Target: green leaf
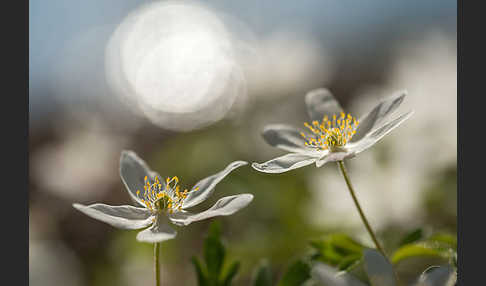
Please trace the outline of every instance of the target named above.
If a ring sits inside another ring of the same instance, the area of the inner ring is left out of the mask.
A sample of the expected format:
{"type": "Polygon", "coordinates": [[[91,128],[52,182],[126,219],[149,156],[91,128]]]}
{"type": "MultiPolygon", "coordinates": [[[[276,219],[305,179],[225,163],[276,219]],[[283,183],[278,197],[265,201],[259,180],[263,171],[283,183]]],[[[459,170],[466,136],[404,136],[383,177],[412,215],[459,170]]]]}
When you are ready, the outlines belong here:
{"type": "Polygon", "coordinates": [[[289,267],[287,271],[283,276],[278,285],[281,286],[299,286],[301,285],[311,277],[310,272],[311,271],[310,266],[306,263],[302,261],[298,260],[300,261],[297,261],[289,267]]]}
{"type": "Polygon", "coordinates": [[[254,274],[253,282],[252,285],[255,286],[272,286],[272,280],[271,271],[268,262],[264,260],[260,262],[260,263],[254,274]]]}
{"type": "Polygon", "coordinates": [[[346,253],[362,253],[364,246],[360,244],[348,236],[344,234],[333,234],[328,237],[328,239],[329,243],[335,247],[339,252],[346,253]]]}
{"type": "Polygon", "coordinates": [[[205,240],[204,245],[204,257],[206,264],[209,279],[213,281],[218,281],[219,279],[222,268],[225,255],[225,250],[223,244],[221,243],[219,235],[220,235],[219,228],[215,224],[211,224],[209,235],[205,240]]]}
{"type": "Polygon", "coordinates": [[[224,286],[230,286],[232,281],[234,277],[237,273],[240,267],[240,263],[238,261],[233,263],[232,263],[228,269],[221,285],[224,286]]]}
{"type": "Polygon", "coordinates": [[[455,251],[457,248],[457,238],[458,237],[447,234],[436,234],[427,239],[430,241],[436,242],[454,249],[455,251]]]}
{"type": "Polygon", "coordinates": [[[347,256],[342,259],[341,260],[337,266],[338,270],[342,271],[346,271],[351,267],[355,265],[362,257],[362,255],[360,254],[352,254],[347,256]]]}
{"type": "Polygon", "coordinates": [[[379,252],[373,249],[368,249],[364,251],[364,267],[369,279],[372,286],[391,286],[396,285],[396,280],[394,271],[392,266],[386,258],[379,252]]]}
{"type": "Polygon", "coordinates": [[[449,258],[452,254],[448,249],[439,248],[435,245],[425,242],[417,243],[405,245],[400,248],[393,253],[391,260],[393,264],[395,264],[405,259],[418,256],[433,256],[445,258],[449,258]]]}
{"type": "Polygon", "coordinates": [[[417,229],[405,235],[399,244],[399,246],[403,246],[403,245],[412,243],[417,241],[423,238],[423,230],[420,228],[417,229]]]}
{"type": "Polygon", "coordinates": [[[205,272],[200,262],[196,257],[192,257],[192,262],[196,270],[198,285],[201,286],[206,286],[209,284],[207,280],[208,280],[205,274],[205,272]]]}
{"type": "Polygon", "coordinates": [[[342,265],[343,268],[349,263],[352,256],[359,260],[362,256],[362,252],[365,247],[352,239],[348,236],[344,234],[331,234],[326,237],[322,240],[311,241],[311,246],[315,248],[318,251],[310,259],[322,261],[333,266],[337,266],[342,265]]]}
{"type": "Polygon", "coordinates": [[[221,236],[221,223],[218,221],[212,221],[209,227],[208,236],[209,237],[215,238],[219,240],[221,236]]]}

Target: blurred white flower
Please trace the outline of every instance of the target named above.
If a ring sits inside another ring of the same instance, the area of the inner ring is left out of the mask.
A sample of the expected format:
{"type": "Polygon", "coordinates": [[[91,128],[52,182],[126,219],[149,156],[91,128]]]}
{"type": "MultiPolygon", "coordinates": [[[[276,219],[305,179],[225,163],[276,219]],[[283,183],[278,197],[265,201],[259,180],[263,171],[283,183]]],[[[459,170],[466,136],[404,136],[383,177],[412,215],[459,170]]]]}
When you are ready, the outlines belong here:
{"type": "Polygon", "coordinates": [[[29,219],[29,285],[38,286],[65,285],[70,285],[77,286],[86,285],[81,270],[81,263],[72,251],[50,231],[47,234],[44,228],[45,224],[39,224],[33,216],[43,214],[41,209],[38,211],[30,212],[29,219]]]}
{"type": "Polygon", "coordinates": [[[128,143],[128,137],[121,135],[116,135],[109,132],[102,119],[92,114],[83,114],[82,119],[82,125],[74,124],[65,117],[63,123],[58,131],[62,135],[60,142],[52,143],[42,147],[33,154],[30,159],[30,166],[33,178],[40,184],[41,189],[68,200],[84,200],[88,198],[99,198],[108,190],[107,186],[116,181],[116,164],[120,149],[128,143]]]}

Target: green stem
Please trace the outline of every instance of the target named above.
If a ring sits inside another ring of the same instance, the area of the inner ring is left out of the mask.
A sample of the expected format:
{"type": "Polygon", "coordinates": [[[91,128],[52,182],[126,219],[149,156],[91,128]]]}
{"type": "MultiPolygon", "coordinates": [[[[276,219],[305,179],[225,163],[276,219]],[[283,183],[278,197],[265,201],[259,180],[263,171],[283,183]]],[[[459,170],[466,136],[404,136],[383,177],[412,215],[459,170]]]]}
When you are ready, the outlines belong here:
{"type": "Polygon", "coordinates": [[[159,249],[160,247],[160,243],[154,243],[154,252],[155,276],[155,280],[156,286],[160,286],[160,268],[159,257],[160,253],[159,249]]]}
{"type": "Polygon", "coordinates": [[[368,221],[365,216],[357,199],[349,178],[343,161],[337,161],[338,165],[341,171],[346,182],[348,188],[362,220],[365,225],[365,226],[378,250],[386,257],[387,257],[384,251],[378,241],[368,221]]]}

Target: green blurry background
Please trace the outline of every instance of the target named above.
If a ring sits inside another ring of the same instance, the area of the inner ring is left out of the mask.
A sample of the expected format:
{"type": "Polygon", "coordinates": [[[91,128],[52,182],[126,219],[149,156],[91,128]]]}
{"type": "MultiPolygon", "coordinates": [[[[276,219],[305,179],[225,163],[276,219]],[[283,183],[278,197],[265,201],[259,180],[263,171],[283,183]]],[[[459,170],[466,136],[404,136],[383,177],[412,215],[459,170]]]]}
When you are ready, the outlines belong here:
{"type": "MultiPolygon", "coordinates": [[[[392,249],[404,234],[420,226],[428,232],[456,233],[456,142],[457,138],[456,25],[456,5],[454,1],[404,1],[399,4],[377,1],[365,5],[353,0],[353,5],[334,1],[285,1],[262,4],[258,1],[230,2],[216,1],[202,2],[210,9],[221,11],[244,22],[254,35],[253,43],[273,57],[257,70],[245,69],[246,91],[222,120],[203,128],[181,132],[153,124],[107,93],[99,71],[103,69],[103,51],[110,34],[126,15],[141,4],[134,1],[42,1],[30,0],[30,43],[29,216],[29,265],[30,285],[153,285],[153,246],[135,241],[136,231],[118,230],[88,217],[70,207],[73,202],[86,203],[101,202],[114,205],[131,203],[118,174],[119,154],[124,149],[134,150],[163,176],[178,176],[183,187],[190,187],[199,180],[220,170],[233,161],[263,162],[284,153],[265,144],[259,133],[266,124],[285,123],[301,128],[307,119],[303,97],[307,91],[322,86],[330,89],[346,110],[359,117],[369,110],[382,98],[397,90],[407,89],[409,94],[399,111],[415,110],[414,116],[369,150],[346,162],[359,199],[370,221],[387,249],[392,249]],[[76,37],[100,27],[106,30],[87,41],[75,42],[76,37]]],[[[254,200],[248,207],[229,217],[215,218],[221,222],[228,259],[241,261],[241,269],[235,281],[235,285],[248,285],[254,268],[262,258],[267,258],[277,278],[291,262],[310,253],[309,241],[333,232],[347,233],[366,245],[372,246],[335,163],[318,169],[310,166],[281,174],[262,174],[247,166],[237,169],[219,184],[213,196],[197,209],[209,208],[221,196],[247,192],[254,194],[254,200]]],[[[200,256],[210,220],[177,229],[177,238],[161,244],[162,285],[196,285],[196,275],[191,262],[191,256],[200,256]]]]}

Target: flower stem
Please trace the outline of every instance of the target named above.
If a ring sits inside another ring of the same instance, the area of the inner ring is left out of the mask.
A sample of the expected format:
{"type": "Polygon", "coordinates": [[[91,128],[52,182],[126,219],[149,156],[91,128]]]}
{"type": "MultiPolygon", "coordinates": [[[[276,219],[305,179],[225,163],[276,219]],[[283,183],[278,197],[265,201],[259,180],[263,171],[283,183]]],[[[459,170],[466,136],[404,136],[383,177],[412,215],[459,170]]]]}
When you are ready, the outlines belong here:
{"type": "Polygon", "coordinates": [[[386,257],[387,257],[384,251],[378,241],[370,225],[365,216],[357,199],[349,178],[343,161],[339,161],[337,162],[342,173],[348,188],[362,220],[373,241],[376,246],[377,249],[386,257]]]}
{"type": "Polygon", "coordinates": [[[160,286],[160,267],[159,258],[160,252],[159,247],[160,249],[160,243],[154,243],[154,258],[155,270],[155,284],[156,286],[160,286]]]}

